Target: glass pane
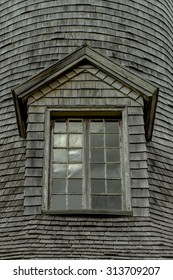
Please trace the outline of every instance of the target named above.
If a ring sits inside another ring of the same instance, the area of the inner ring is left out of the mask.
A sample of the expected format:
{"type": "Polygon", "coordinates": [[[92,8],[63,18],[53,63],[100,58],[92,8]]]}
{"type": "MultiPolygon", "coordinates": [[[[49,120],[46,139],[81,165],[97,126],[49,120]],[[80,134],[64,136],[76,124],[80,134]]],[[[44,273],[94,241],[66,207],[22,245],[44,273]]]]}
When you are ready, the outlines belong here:
{"type": "Polygon", "coordinates": [[[104,150],[102,149],[91,149],[91,162],[104,162],[104,150]]]}
{"type": "Polygon", "coordinates": [[[106,134],[106,147],[119,147],[119,135],[117,134],[106,134]]]}
{"type": "Polygon", "coordinates": [[[81,178],[82,176],[82,164],[69,164],[68,169],[68,178],[81,178]]]}
{"type": "Polygon", "coordinates": [[[80,134],[70,134],[69,137],[69,146],[72,147],[82,147],[82,135],[80,134]]]}
{"type": "Polygon", "coordinates": [[[68,198],[68,209],[72,210],[77,209],[82,209],[82,195],[69,195],[68,198]]]}
{"type": "Polygon", "coordinates": [[[103,133],[104,131],[104,122],[102,121],[91,121],[90,126],[90,132],[95,133],[103,133]]]}
{"type": "Polygon", "coordinates": [[[53,178],[59,178],[66,177],[67,165],[65,164],[53,164],[53,178]]]}
{"type": "Polygon", "coordinates": [[[106,149],[106,161],[109,162],[120,162],[120,149],[116,148],[114,149],[109,148],[111,149],[106,149]]]}
{"type": "Polygon", "coordinates": [[[82,121],[69,121],[68,131],[70,132],[74,132],[81,133],[82,131],[82,121]]]}
{"type": "Polygon", "coordinates": [[[121,180],[107,180],[107,192],[110,193],[121,193],[121,180]]]}
{"type": "Polygon", "coordinates": [[[114,178],[120,178],[120,164],[108,164],[106,165],[107,173],[107,178],[113,179],[114,178]]]}
{"type": "Polygon", "coordinates": [[[62,122],[55,122],[54,131],[55,133],[66,132],[66,124],[65,120],[62,122]]]}
{"type": "Polygon", "coordinates": [[[52,195],[51,198],[51,209],[54,210],[65,210],[66,208],[66,196],[64,195],[52,195]]]}
{"type": "Polygon", "coordinates": [[[52,193],[65,193],[66,191],[66,179],[53,179],[53,188],[52,193]]]}
{"type": "Polygon", "coordinates": [[[92,209],[105,210],[120,210],[122,209],[121,196],[97,196],[93,195],[91,199],[91,205],[92,209]]]}
{"type": "Polygon", "coordinates": [[[54,149],[53,152],[53,158],[54,162],[65,163],[67,162],[67,149],[54,149]]]}
{"type": "Polygon", "coordinates": [[[91,178],[105,178],[105,165],[103,164],[92,164],[90,165],[91,173],[91,178]]]}
{"type": "Polygon", "coordinates": [[[82,160],[82,149],[70,149],[69,152],[69,162],[81,162],[82,160]]]}
{"type": "Polygon", "coordinates": [[[91,147],[103,147],[104,145],[104,135],[102,134],[91,134],[90,137],[91,147]]]}
{"type": "Polygon", "coordinates": [[[74,193],[78,193],[82,194],[82,180],[80,179],[69,179],[68,182],[68,192],[69,194],[72,193],[70,194],[74,193]]]}
{"type": "Polygon", "coordinates": [[[54,147],[59,147],[57,148],[62,147],[66,147],[67,145],[67,135],[65,134],[54,134],[54,147]]]}
{"type": "Polygon", "coordinates": [[[107,209],[110,210],[120,210],[122,209],[121,196],[107,196],[107,200],[106,205],[107,203],[107,209]]]}
{"type": "Polygon", "coordinates": [[[106,121],[106,133],[119,133],[119,123],[116,121],[106,121]]]}
{"type": "Polygon", "coordinates": [[[93,195],[91,197],[91,207],[92,209],[96,209],[100,210],[102,209],[106,209],[106,200],[105,196],[99,196],[101,195],[97,196],[93,195]]]}
{"type": "Polygon", "coordinates": [[[105,193],[105,180],[98,180],[95,179],[91,180],[91,193],[105,193]]]}

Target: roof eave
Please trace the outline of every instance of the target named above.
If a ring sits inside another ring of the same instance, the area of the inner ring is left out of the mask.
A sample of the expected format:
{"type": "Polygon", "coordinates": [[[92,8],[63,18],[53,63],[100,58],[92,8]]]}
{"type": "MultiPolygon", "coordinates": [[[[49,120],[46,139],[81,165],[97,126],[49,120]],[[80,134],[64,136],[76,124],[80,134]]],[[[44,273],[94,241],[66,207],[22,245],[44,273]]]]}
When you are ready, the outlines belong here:
{"type": "Polygon", "coordinates": [[[67,56],[50,67],[46,69],[24,83],[18,86],[12,90],[17,118],[20,136],[26,137],[26,112],[27,108],[26,106],[28,97],[36,91],[60,76],[65,72],[66,72],[80,64],[82,61],[87,60],[87,61],[106,73],[132,89],[135,92],[142,95],[145,103],[145,123],[146,137],[147,141],[151,140],[154,123],[158,92],[158,88],[152,84],[146,81],[139,76],[124,68],[120,66],[105,56],[85,45],[71,54],[67,56]]]}

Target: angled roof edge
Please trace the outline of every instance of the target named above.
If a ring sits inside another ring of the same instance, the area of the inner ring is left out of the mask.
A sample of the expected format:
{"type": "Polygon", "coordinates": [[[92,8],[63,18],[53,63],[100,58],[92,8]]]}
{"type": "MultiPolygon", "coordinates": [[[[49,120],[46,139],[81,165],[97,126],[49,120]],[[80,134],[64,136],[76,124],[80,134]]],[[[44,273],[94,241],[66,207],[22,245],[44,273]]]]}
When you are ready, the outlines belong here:
{"type": "Polygon", "coordinates": [[[29,96],[34,92],[45,85],[49,83],[56,78],[64,73],[64,72],[69,71],[83,61],[86,60],[104,72],[118,80],[125,85],[129,87],[139,94],[140,93],[143,97],[146,105],[145,108],[146,137],[147,141],[151,140],[152,133],[154,122],[158,91],[158,88],[149,82],[144,80],[139,76],[117,64],[110,59],[99,52],[93,49],[86,45],[84,45],[75,51],[56,63],[36,75],[22,84],[13,89],[12,92],[15,105],[16,113],[18,124],[20,136],[25,137],[26,135],[26,116],[27,112],[26,102],[29,96]]]}

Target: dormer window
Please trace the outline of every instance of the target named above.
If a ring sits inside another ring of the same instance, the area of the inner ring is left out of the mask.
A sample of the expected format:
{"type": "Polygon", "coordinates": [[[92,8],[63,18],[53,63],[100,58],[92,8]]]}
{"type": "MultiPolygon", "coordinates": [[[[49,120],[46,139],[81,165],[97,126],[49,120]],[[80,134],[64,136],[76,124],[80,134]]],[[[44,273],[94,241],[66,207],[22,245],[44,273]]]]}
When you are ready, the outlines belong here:
{"type": "Polygon", "coordinates": [[[54,112],[50,110],[47,111],[49,115],[46,132],[50,131],[50,137],[47,136],[47,144],[50,148],[47,152],[45,159],[45,168],[50,164],[49,174],[46,173],[46,194],[44,206],[44,210],[66,213],[64,212],[73,213],[112,213],[131,210],[130,181],[128,150],[127,141],[128,137],[126,113],[125,109],[120,111],[114,110],[108,112],[102,111],[85,112],[80,111],[76,112],[71,111],[70,113],[54,112]]]}

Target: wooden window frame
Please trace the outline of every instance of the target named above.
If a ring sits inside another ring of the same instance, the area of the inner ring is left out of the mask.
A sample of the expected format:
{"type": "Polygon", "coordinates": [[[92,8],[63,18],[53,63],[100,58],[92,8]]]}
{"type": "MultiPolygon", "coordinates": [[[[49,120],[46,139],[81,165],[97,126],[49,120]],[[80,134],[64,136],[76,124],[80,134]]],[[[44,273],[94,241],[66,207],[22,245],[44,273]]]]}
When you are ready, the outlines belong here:
{"type": "Polygon", "coordinates": [[[60,108],[62,107],[56,108],[51,107],[46,109],[45,120],[45,141],[44,154],[43,177],[43,182],[42,205],[42,209],[43,213],[56,215],[57,214],[83,214],[118,215],[132,215],[131,202],[131,191],[129,159],[128,123],[128,118],[127,107],[115,108],[110,106],[109,108],[105,107],[91,108],[85,108],[87,107],[79,108],[60,108]],[[114,118],[119,117],[122,121],[122,125],[121,132],[122,130],[121,139],[122,146],[121,153],[122,182],[122,193],[123,197],[122,210],[114,210],[116,211],[104,210],[83,209],[77,210],[49,210],[49,191],[50,177],[51,159],[50,155],[51,151],[51,119],[56,117],[62,117],[66,118],[71,117],[77,117],[81,118],[88,117],[92,118],[101,117],[110,117],[114,118]]]}

